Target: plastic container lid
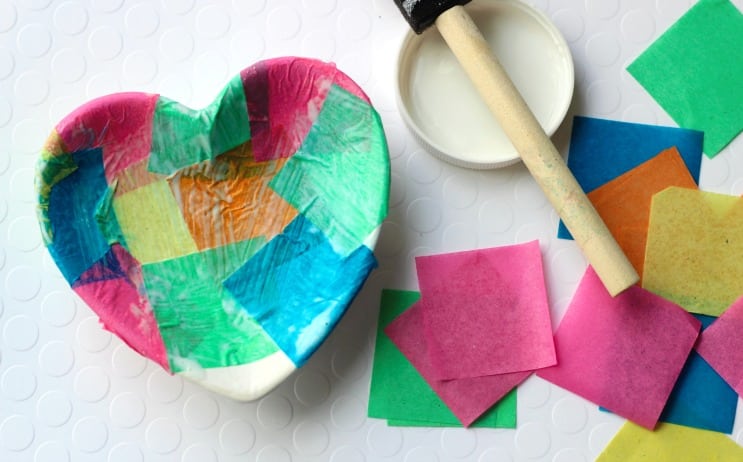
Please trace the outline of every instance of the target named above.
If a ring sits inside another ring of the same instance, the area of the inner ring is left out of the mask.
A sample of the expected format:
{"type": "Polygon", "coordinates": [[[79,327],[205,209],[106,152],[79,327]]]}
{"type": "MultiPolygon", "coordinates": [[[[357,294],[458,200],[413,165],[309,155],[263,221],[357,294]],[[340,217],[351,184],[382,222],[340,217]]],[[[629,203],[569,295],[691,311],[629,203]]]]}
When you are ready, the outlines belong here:
{"type": "MultiPolygon", "coordinates": [[[[519,155],[473,86],[435,27],[431,27],[418,36],[411,31],[406,34],[399,52],[396,87],[398,108],[405,123],[423,146],[431,153],[450,163],[468,168],[483,169],[503,167],[519,161],[519,155]]],[[[552,135],[563,121],[571,103],[574,85],[574,71],[572,58],[568,46],[558,30],[541,12],[517,0],[482,0],[465,6],[492,49],[548,135],[552,135]]]]}

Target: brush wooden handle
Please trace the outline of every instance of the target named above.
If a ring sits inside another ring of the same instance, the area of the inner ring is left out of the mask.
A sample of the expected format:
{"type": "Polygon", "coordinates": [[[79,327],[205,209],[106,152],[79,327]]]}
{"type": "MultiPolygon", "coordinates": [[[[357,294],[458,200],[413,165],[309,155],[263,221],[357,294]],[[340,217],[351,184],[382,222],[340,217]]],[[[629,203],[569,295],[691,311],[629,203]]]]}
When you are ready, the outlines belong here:
{"type": "Polygon", "coordinates": [[[441,34],[519,154],[522,160],[564,222],[575,240],[611,295],[616,295],[637,282],[639,276],[615,240],[565,163],[561,156],[492,52],[489,45],[464,8],[457,4],[439,15],[435,23],[441,34]]]}

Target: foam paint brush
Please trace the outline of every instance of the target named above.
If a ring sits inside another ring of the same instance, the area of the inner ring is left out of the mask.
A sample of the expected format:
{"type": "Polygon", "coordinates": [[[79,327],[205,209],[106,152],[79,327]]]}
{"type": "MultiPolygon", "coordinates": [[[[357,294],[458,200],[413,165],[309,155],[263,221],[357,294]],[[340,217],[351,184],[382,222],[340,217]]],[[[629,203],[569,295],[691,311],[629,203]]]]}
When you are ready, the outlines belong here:
{"type": "Polygon", "coordinates": [[[491,50],[489,45],[463,6],[471,0],[394,0],[398,7],[414,31],[419,34],[434,24],[490,110],[519,154],[523,162],[563,221],[611,295],[616,295],[640,280],[637,273],[588,199],[556,148],[491,50]]]}

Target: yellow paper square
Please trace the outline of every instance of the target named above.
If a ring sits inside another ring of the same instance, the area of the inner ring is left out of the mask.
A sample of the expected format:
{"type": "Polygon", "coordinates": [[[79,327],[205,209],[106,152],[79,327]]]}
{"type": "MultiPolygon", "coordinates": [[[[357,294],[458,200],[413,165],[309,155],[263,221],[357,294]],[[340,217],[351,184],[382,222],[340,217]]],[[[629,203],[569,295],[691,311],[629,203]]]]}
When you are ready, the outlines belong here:
{"type": "Polygon", "coordinates": [[[152,263],[175,258],[196,252],[197,247],[180,212],[178,205],[167,182],[160,180],[126,193],[113,199],[114,210],[126,242],[126,246],[131,254],[142,264],[152,263]]]}
{"type": "Polygon", "coordinates": [[[743,449],[727,436],[721,433],[665,423],[657,426],[653,432],[630,422],[626,422],[614,438],[595,461],[600,462],[668,462],[691,461],[743,461],[743,449]]]}
{"type": "Polygon", "coordinates": [[[739,258],[743,253],[743,199],[739,197],[676,187],[671,187],[655,195],[652,201],[642,284],[644,288],[673,301],[693,313],[718,316],[743,293],[743,267],[739,258]]]}

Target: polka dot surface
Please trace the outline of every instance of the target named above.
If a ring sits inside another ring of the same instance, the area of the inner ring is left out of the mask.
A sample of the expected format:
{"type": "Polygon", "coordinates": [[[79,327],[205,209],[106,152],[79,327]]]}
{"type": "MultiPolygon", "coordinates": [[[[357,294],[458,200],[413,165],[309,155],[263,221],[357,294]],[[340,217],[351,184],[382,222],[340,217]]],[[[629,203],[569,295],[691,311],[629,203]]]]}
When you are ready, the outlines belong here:
{"type": "Polygon", "coordinates": [[[112,356],[112,368],[114,373],[122,377],[132,378],[140,376],[143,373],[147,366],[147,359],[137,353],[125,344],[120,344],[115,349],[112,356]]]}
{"type": "Polygon", "coordinates": [[[94,98],[117,92],[121,90],[120,78],[120,74],[114,74],[110,72],[105,72],[91,76],[88,80],[86,87],[86,95],[90,98],[94,98]]]}
{"type": "Polygon", "coordinates": [[[0,81],[12,75],[15,68],[15,60],[13,55],[8,50],[0,48],[0,81]]]}
{"type": "Polygon", "coordinates": [[[97,317],[93,316],[87,316],[78,326],[76,338],[79,345],[87,351],[93,353],[99,352],[106,348],[110,344],[111,338],[110,332],[103,329],[97,317]]]}
{"type": "Polygon", "coordinates": [[[214,425],[218,420],[220,413],[219,405],[215,399],[209,395],[201,393],[195,394],[189,397],[184,404],[183,413],[185,421],[193,427],[201,430],[206,429],[214,425]]]}
{"type": "Polygon", "coordinates": [[[299,454],[304,457],[318,456],[324,453],[328,446],[329,442],[329,435],[328,430],[323,423],[315,421],[307,420],[299,423],[294,431],[293,440],[294,446],[299,454]]]}
{"type": "Polygon", "coordinates": [[[338,27],[338,32],[341,39],[357,41],[365,38],[371,33],[372,27],[371,19],[368,14],[363,8],[355,7],[347,7],[341,11],[337,21],[338,27]]]}
{"type": "Polygon", "coordinates": [[[419,446],[420,447],[415,447],[409,450],[405,455],[404,462],[436,462],[441,460],[434,448],[429,447],[419,446]]]}
{"type": "Polygon", "coordinates": [[[56,390],[52,390],[46,392],[39,397],[36,406],[36,413],[40,421],[51,427],[59,427],[68,423],[73,411],[73,404],[63,391],[56,390]]]}
{"type": "Polygon", "coordinates": [[[10,415],[0,422],[0,444],[5,450],[9,451],[8,454],[17,453],[26,450],[33,442],[35,435],[35,431],[31,422],[27,417],[20,415],[10,415]]]}
{"type": "MultiPolygon", "coordinates": [[[[28,204],[32,203],[34,194],[33,183],[34,174],[32,169],[28,168],[23,168],[15,171],[11,176],[9,185],[11,189],[10,199],[22,203],[28,204]]],[[[26,126],[35,130],[38,126],[30,123],[26,126]]],[[[38,145],[34,147],[38,149],[38,145]]]]}
{"type": "Polygon", "coordinates": [[[37,379],[33,372],[30,368],[25,366],[15,365],[5,370],[0,378],[0,388],[2,388],[3,396],[15,401],[22,401],[26,400],[32,396],[36,390],[37,386],[37,379]]]}
{"type": "Polygon", "coordinates": [[[442,163],[423,150],[418,150],[411,154],[407,162],[407,176],[417,183],[422,184],[429,184],[435,182],[442,174],[442,163]]]}
{"type": "Polygon", "coordinates": [[[513,224],[514,214],[511,206],[506,201],[498,200],[489,200],[480,205],[480,209],[478,215],[479,222],[485,231],[496,233],[501,233],[510,230],[513,224]]]}
{"type": "Polygon", "coordinates": [[[218,457],[215,451],[211,447],[201,444],[196,445],[191,445],[184,450],[181,461],[184,462],[218,462],[218,457]]]}
{"type": "Polygon", "coordinates": [[[72,431],[72,442],[76,448],[85,453],[95,453],[101,450],[107,443],[109,435],[108,428],[104,421],[96,417],[83,417],[74,424],[72,431]]]}
{"type": "Polygon", "coordinates": [[[618,429],[620,424],[617,420],[612,423],[602,423],[595,426],[591,429],[588,435],[588,446],[592,453],[595,455],[599,454],[612,438],[618,429]]]}
{"type": "Polygon", "coordinates": [[[77,51],[72,49],[64,49],[55,53],[51,63],[53,75],[60,80],[67,83],[71,83],[78,82],[85,75],[87,64],[84,56],[77,51]]]}
{"type": "Polygon", "coordinates": [[[519,454],[528,459],[537,460],[541,459],[550,450],[551,444],[551,437],[545,424],[536,422],[529,422],[519,426],[515,436],[515,442],[516,448],[519,454]]]}
{"type": "Polygon", "coordinates": [[[66,115],[71,111],[75,109],[75,100],[68,96],[59,96],[49,107],[49,120],[59,120],[66,115]]]}
{"type": "Polygon", "coordinates": [[[365,462],[367,459],[361,449],[357,447],[351,446],[341,446],[334,450],[330,458],[330,462],[365,462]]]}
{"type": "Polygon", "coordinates": [[[582,37],[585,30],[584,18],[574,9],[562,9],[555,12],[552,17],[552,21],[558,28],[567,42],[572,43],[577,42],[582,37]]]}
{"type": "Polygon", "coordinates": [[[587,89],[587,98],[591,107],[596,113],[607,117],[614,113],[621,104],[621,95],[618,87],[613,83],[607,80],[599,80],[590,84],[587,89]]]}
{"type": "Polygon", "coordinates": [[[4,344],[12,350],[21,352],[29,350],[37,344],[39,336],[39,329],[34,319],[26,315],[16,315],[7,319],[3,328],[3,336],[4,344]]]}
{"type": "Polygon", "coordinates": [[[196,27],[199,34],[206,38],[216,39],[222,37],[229,31],[231,23],[228,12],[220,7],[216,6],[207,6],[200,10],[197,15],[197,20],[196,27]]]}
{"type": "Polygon", "coordinates": [[[477,447],[477,440],[476,433],[472,432],[468,432],[461,429],[447,429],[442,431],[441,438],[441,447],[445,454],[452,458],[463,459],[471,455],[477,447]]]}
{"type": "Polygon", "coordinates": [[[157,31],[159,26],[160,20],[158,13],[152,5],[147,3],[140,3],[129,8],[125,14],[125,22],[127,33],[137,37],[146,37],[151,35],[157,31]]]}
{"type": "Polygon", "coordinates": [[[157,402],[164,404],[170,403],[177,400],[181,396],[183,389],[183,379],[178,376],[169,375],[160,369],[155,369],[149,376],[147,380],[147,387],[148,395],[157,402]]]}
{"type": "Polygon", "coordinates": [[[182,61],[190,57],[194,49],[194,37],[186,28],[180,27],[175,27],[167,30],[162,33],[159,40],[159,52],[167,59],[177,61],[182,61]]]}
{"type": "Polygon", "coordinates": [[[76,302],[72,295],[65,291],[53,291],[46,295],[41,302],[41,319],[52,326],[60,327],[65,326],[72,322],[75,316],[77,308],[76,302]]]}
{"type": "Polygon", "coordinates": [[[302,51],[313,50],[313,54],[319,58],[325,60],[332,60],[335,53],[336,47],[335,39],[329,31],[318,31],[309,32],[302,40],[302,51]]]}
{"type": "Polygon", "coordinates": [[[67,375],[72,369],[74,365],[74,353],[69,344],[62,341],[50,341],[41,348],[39,355],[39,364],[42,371],[49,376],[54,377],[61,377],[67,375]]]}
{"type": "Polygon", "coordinates": [[[89,16],[87,11],[81,3],[76,1],[67,1],[58,5],[54,11],[53,22],[55,28],[68,35],[74,35],[83,32],[89,23],[89,16]]]}
{"type": "Polygon", "coordinates": [[[239,29],[231,34],[230,46],[229,47],[232,58],[235,62],[255,62],[262,56],[265,50],[265,43],[261,33],[253,29],[239,29]],[[245,45],[250,43],[250,47],[245,45]]]}
{"type": "Polygon", "coordinates": [[[218,436],[220,446],[224,452],[230,455],[241,455],[247,453],[252,449],[255,442],[255,428],[248,422],[241,419],[233,419],[224,423],[220,428],[218,436]]]}
{"type": "Polygon", "coordinates": [[[517,206],[522,209],[531,210],[538,210],[547,205],[547,198],[534,180],[529,177],[525,177],[517,181],[514,191],[514,198],[517,206]]]}
{"type": "Polygon", "coordinates": [[[123,392],[114,397],[111,401],[110,408],[110,417],[112,422],[119,427],[128,428],[132,428],[137,426],[144,420],[146,412],[145,403],[139,395],[129,392],[123,392]]]}
{"type": "MultiPolygon", "coordinates": [[[[332,0],[211,0],[6,0],[0,2],[0,133],[4,142],[0,155],[0,410],[0,460],[44,462],[76,461],[139,462],[151,460],[292,462],[307,460],[339,462],[426,461],[529,462],[587,462],[596,459],[625,421],[535,376],[518,388],[518,428],[508,430],[392,427],[367,415],[379,293],[382,288],[417,290],[414,257],[421,255],[540,240],[554,325],[561,319],[587,263],[573,243],[555,238],[557,214],[522,164],[482,173],[448,165],[425,151],[407,129],[396,108],[394,88],[395,50],[407,27],[390,0],[359,2],[332,0]],[[67,285],[45,249],[35,212],[34,168],[40,148],[54,124],[86,100],[120,91],[153,91],[196,108],[208,104],[233,74],[261,59],[291,54],[330,60],[359,83],[378,109],[385,131],[392,165],[389,216],[381,227],[375,253],[379,265],[350,308],[331,341],[280,386],[254,402],[240,403],[224,398],[154,364],[107,331],[91,310],[67,285]]],[[[622,1],[618,0],[527,0],[555,24],[568,44],[576,67],[575,96],[570,111],[554,138],[563,157],[569,148],[571,117],[578,115],[668,126],[677,126],[624,68],[693,5],[691,0],[622,1]]],[[[703,159],[701,187],[734,196],[743,193],[743,145],[738,140],[714,159],[703,159]]],[[[730,438],[743,442],[743,419],[739,419],[730,438]]],[[[742,11],[743,0],[731,0],[742,11]]]]}
{"type": "Polygon", "coordinates": [[[330,384],[327,377],[323,374],[310,368],[300,372],[295,381],[294,387],[294,391],[297,398],[302,404],[310,406],[321,404],[326,400],[330,392],[330,384]]]}
{"type": "Polygon", "coordinates": [[[330,410],[331,416],[331,420],[335,428],[342,431],[354,431],[360,428],[364,423],[366,419],[366,407],[362,401],[357,398],[350,396],[341,396],[334,401],[330,410]]]}
{"type": "Polygon", "coordinates": [[[481,455],[478,460],[478,462],[484,462],[488,461],[493,462],[511,462],[514,460],[508,451],[500,448],[487,448],[481,455]]]}
{"type": "Polygon", "coordinates": [[[68,449],[62,442],[56,441],[47,441],[40,445],[39,446],[34,453],[34,462],[66,462],[70,461],[70,454],[68,449]]]}
{"type": "Polygon", "coordinates": [[[49,83],[47,77],[40,72],[34,71],[29,71],[20,75],[16,80],[14,90],[19,102],[34,106],[39,104],[47,99],[49,92],[49,83]]]}
{"type": "Polygon", "coordinates": [[[566,433],[577,433],[583,430],[587,424],[587,411],[583,402],[573,397],[564,397],[554,405],[552,415],[553,424],[562,431],[566,433]]]}
{"type": "Polygon", "coordinates": [[[88,46],[93,57],[98,60],[104,61],[112,59],[118,56],[121,52],[123,45],[123,38],[120,32],[109,26],[99,26],[91,32],[88,42],[88,46]]]}
{"type": "Polygon", "coordinates": [[[168,418],[157,418],[148,424],[145,431],[145,440],[148,448],[155,453],[163,455],[172,453],[178,448],[182,441],[182,430],[176,421],[168,418]]]}
{"type": "Polygon", "coordinates": [[[619,0],[607,0],[600,2],[594,2],[590,0],[585,0],[585,4],[588,14],[603,19],[608,19],[614,17],[618,12],[620,7],[619,0]]]}
{"type": "Polygon", "coordinates": [[[640,9],[627,11],[622,17],[621,26],[622,38],[629,41],[644,43],[652,37],[656,30],[656,25],[655,20],[651,11],[640,9]]]}
{"type": "Polygon", "coordinates": [[[256,462],[291,462],[292,458],[291,453],[284,447],[277,445],[271,444],[259,450],[256,458],[256,462]]]}
{"type": "Polygon", "coordinates": [[[17,11],[14,5],[6,2],[0,5],[0,32],[6,32],[12,28],[16,24],[17,18],[17,11]]]}
{"type": "Polygon", "coordinates": [[[119,10],[122,5],[124,0],[93,0],[92,2],[93,8],[101,12],[106,13],[113,13],[119,10]]]}
{"type": "Polygon", "coordinates": [[[608,67],[615,64],[619,59],[621,50],[619,42],[613,34],[604,33],[592,36],[586,43],[586,54],[591,63],[596,65],[608,67]]]}
{"type": "Polygon", "coordinates": [[[22,55],[33,58],[39,58],[46,54],[50,49],[52,45],[52,37],[47,27],[41,24],[33,23],[35,24],[28,24],[23,26],[18,33],[17,40],[18,49],[22,55]]]}
{"type": "Polygon", "coordinates": [[[367,444],[372,453],[382,457],[392,457],[399,453],[403,445],[403,436],[400,429],[393,427],[388,427],[383,423],[375,422],[368,431],[367,438],[367,444]]]}
{"type": "Polygon", "coordinates": [[[431,232],[438,228],[442,221],[441,211],[437,202],[430,198],[423,197],[415,200],[410,203],[408,207],[406,216],[408,221],[414,230],[422,234],[431,232]]]}
{"type": "Polygon", "coordinates": [[[573,448],[565,448],[557,452],[552,460],[555,462],[586,462],[589,460],[583,451],[579,449],[573,448]]]}
{"type": "Polygon", "coordinates": [[[30,267],[26,266],[16,266],[6,273],[5,282],[6,289],[5,293],[13,299],[20,301],[27,301],[32,299],[38,295],[41,289],[41,281],[37,272],[30,267]]]}
{"type": "Polygon", "coordinates": [[[0,222],[1,222],[5,219],[7,215],[8,209],[7,201],[3,200],[0,200],[0,222]]]}
{"type": "Polygon", "coordinates": [[[375,248],[377,254],[384,257],[390,257],[398,254],[402,251],[403,242],[399,237],[402,231],[402,227],[393,221],[387,220],[382,226],[380,233],[380,237],[376,249],[375,248]]]}
{"type": "Polygon", "coordinates": [[[442,240],[442,246],[451,251],[464,251],[473,249],[478,247],[478,235],[477,230],[473,228],[470,224],[463,222],[456,222],[446,226],[443,233],[442,240]]]}
{"type": "Polygon", "coordinates": [[[123,83],[132,87],[149,83],[156,77],[158,70],[158,64],[153,54],[146,51],[136,51],[127,55],[123,63],[123,83]]]}
{"type": "Polygon", "coordinates": [[[474,204],[477,200],[479,191],[477,182],[473,182],[468,176],[455,174],[447,178],[443,185],[443,194],[444,202],[458,209],[466,209],[474,204]]]}
{"type": "Polygon", "coordinates": [[[8,240],[10,245],[23,252],[29,252],[37,248],[41,243],[41,237],[35,217],[26,216],[17,218],[10,223],[8,229],[8,240]]]}
{"type": "Polygon", "coordinates": [[[302,25],[301,18],[294,7],[283,5],[275,8],[268,14],[266,26],[269,37],[278,40],[288,40],[297,35],[300,30],[302,25]]]}
{"type": "Polygon", "coordinates": [[[193,8],[195,4],[196,0],[162,0],[163,6],[166,12],[171,13],[177,15],[184,15],[190,12],[193,8]]]}
{"type": "MultiPolygon", "coordinates": [[[[6,126],[12,118],[13,114],[13,110],[11,104],[8,99],[0,99],[0,127],[6,126]]],[[[0,173],[6,171],[9,165],[9,158],[6,154],[6,159],[2,167],[0,167],[0,173]]]]}
{"type": "Polygon", "coordinates": [[[108,394],[110,387],[110,379],[106,372],[101,368],[96,366],[88,366],[78,371],[75,376],[74,383],[74,391],[76,398],[84,402],[95,403],[100,401],[108,394]]]}
{"type": "Polygon", "coordinates": [[[140,462],[144,460],[143,453],[139,446],[132,443],[119,443],[109,450],[107,462],[140,462]]]}
{"type": "Polygon", "coordinates": [[[258,422],[265,428],[271,430],[279,430],[284,428],[291,423],[293,416],[293,408],[291,402],[284,397],[275,393],[266,396],[259,401],[256,409],[258,422]]]}
{"type": "Polygon", "coordinates": [[[521,401],[526,407],[534,409],[541,409],[549,400],[551,391],[550,386],[548,383],[534,376],[527,379],[519,388],[525,390],[522,397],[521,401]]]}
{"type": "Polygon", "coordinates": [[[352,346],[337,349],[333,354],[331,361],[332,370],[336,377],[346,381],[353,381],[358,379],[366,372],[368,364],[361,360],[363,352],[359,351],[359,349],[352,346]]]}

